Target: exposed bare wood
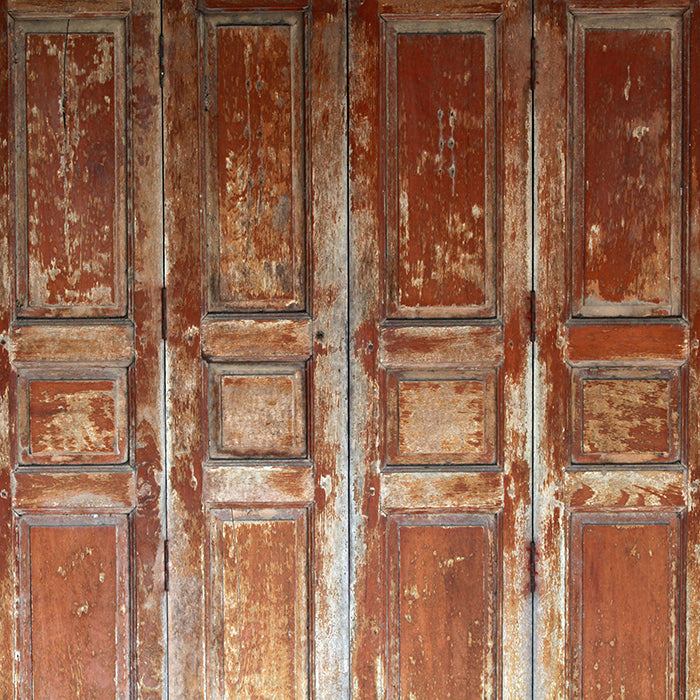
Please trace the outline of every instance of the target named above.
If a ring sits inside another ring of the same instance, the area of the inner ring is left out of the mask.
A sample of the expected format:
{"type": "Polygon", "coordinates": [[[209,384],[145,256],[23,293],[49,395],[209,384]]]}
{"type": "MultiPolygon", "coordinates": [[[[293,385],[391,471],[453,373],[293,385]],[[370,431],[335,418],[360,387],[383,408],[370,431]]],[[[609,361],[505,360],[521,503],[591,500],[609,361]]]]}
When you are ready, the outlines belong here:
{"type": "Polygon", "coordinates": [[[12,362],[16,365],[35,362],[66,362],[79,363],[96,362],[103,366],[129,366],[134,358],[134,328],[132,324],[86,325],[61,326],[57,325],[21,325],[13,327],[11,333],[12,362]]]}
{"type": "Polygon", "coordinates": [[[284,361],[304,361],[311,357],[313,350],[312,323],[310,318],[258,319],[247,318],[227,319],[218,319],[208,315],[202,323],[202,353],[206,358],[219,361],[233,360],[254,361],[263,358],[284,361]]]}
{"type": "Polygon", "coordinates": [[[503,361],[503,327],[499,324],[482,325],[434,326],[382,326],[380,332],[380,342],[379,361],[385,367],[455,366],[497,364],[503,361]]]}
{"type": "Polygon", "coordinates": [[[286,503],[296,504],[312,502],[314,495],[313,472],[309,467],[260,465],[256,466],[245,466],[237,464],[233,466],[208,466],[204,474],[204,497],[208,503],[248,503],[252,504],[267,503],[286,503]]]}

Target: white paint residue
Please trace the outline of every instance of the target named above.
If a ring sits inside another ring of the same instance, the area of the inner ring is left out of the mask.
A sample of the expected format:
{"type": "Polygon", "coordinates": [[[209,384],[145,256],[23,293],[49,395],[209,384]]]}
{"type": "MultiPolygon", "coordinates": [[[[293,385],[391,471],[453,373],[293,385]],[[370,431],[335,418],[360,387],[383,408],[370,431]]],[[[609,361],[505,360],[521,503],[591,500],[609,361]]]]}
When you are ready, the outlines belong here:
{"type": "Polygon", "coordinates": [[[638,126],[633,130],[632,135],[634,138],[641,142],[641,140],[645,134],[649,132],[649,127],[645,126],[638,126]]]}
{"type": "Polygon", "coordinates": [[[472,216],[477,220],[479,220],[483,214],[483,210],[476,204],[474,204],[471,211],[472,211],[472,216]]]}
{"type": "Polygon", "coordinates": [[[630,90],[631,88],[631,82],[630,67],[628,64],[627,69],[627,78],[625,84],[624,91],[625,101],[629,101],[630,90]]]}

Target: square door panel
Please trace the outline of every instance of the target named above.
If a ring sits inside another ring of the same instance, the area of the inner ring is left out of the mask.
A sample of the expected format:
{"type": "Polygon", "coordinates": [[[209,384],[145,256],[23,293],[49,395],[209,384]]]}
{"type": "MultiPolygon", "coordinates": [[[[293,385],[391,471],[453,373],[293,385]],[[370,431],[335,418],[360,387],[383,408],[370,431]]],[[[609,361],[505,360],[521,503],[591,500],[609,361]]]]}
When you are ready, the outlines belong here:
{"type": "Polygon", "coordinates": [[[208,367],[210,454],[211,458],[301,458],[307,454],[306,420],[306,373],[304,367],[299,365],[267,364],[261,365],[209,363],[208,367]]]}
{"type": "Polygon", "coordinates": [[[572,401],[573,431],[572,462],[577,463],[619,463],[623,464],[672,463],[680,460],[680,426],[681,402],[679,370],[659,370],[620,367],[600,369],[573,369],[572,401]]]}
{"type": "Polygon", "coordinates": [[[387,376],[387,465],[488,465],[496,462],[497,428],[496,369],[465,372],[444,370],[389,372],[387,376]]]}
{"type": "Polygon", "coordinates": [[[19,464],[36,465],[78,464],[84,465],[119,464],[128,461],[129,417],[126,369],[84,369],[74,368],[59,370],[23,369],[18,373],[17,412],[19,464]]]}

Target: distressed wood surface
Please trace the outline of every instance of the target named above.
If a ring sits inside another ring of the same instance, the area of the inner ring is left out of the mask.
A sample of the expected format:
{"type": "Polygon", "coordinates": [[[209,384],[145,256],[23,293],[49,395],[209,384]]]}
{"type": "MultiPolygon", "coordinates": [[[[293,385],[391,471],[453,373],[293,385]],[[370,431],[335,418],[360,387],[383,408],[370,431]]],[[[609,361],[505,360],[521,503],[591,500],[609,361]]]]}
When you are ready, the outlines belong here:
{"type": "Polygon", "coordinates": [[[18,593],[18,580],[15,547],[15,524],[12,509],[12,468],[11,445],[14,440],[14,422],[11,418],[12,376],[8,344],[11,324],[11,306],[14,302],[12,247],[9,233],[12,223],[11,211],[12,195],[10,176],[10,158],[11,140],[10,111],[11,107],[9,61],[11,41],[6,26],[7,0],[0,0],[0,15],[3,19],[0,29],[0,573],[0,666],[5,670],[0,675],[0,696],[14,699],[16,683],[19,679],[15,655],[17,601],[18,593]]]}
{"type": "Polygon", "coordinates": [[[7,67],[3,67],[3,100],[0,142],[13,150],[12,184],[0,177],[2,197],[13,191],[12,229],[10,271],[3,275],[3,295],[15,288],[18,304],[3,303],[3,309],[12,310],[13,324],[3,321],[0,337],[15,367],[1,375],[13,381],[11,432],[18,446],[2,453],[13,460],[3,472],[0,504],[14,504],[16,517],[2,513],[2,531],[13,532],[18,568],[2,567],[2,589],[15,589],[18,604],[3,599],[0,605],[0,630],[16,641],[14,661],[8,660],[1,696],[41,695],[160,698],[164,693],[165,648],[163,567],[164,491],[160,326],[162,231],[160,185],[160,118],[157,54],[160,9],[152,0],[125,2],[105,3],[19,2],[1,6],[4,19],[10,9],[22,17],[2,24],[2,43],[13,37],[18,60],[13,63],[9,91],[7,67]],[[104,583],[95,569],[63,579],[53,565],[79,541],[93,548],[104,567],[104,583]],[[69,318],[49,323],[35,320],[37,316],[69,318]],[[120,320],[95,321],[96,315],[120,320]]]}
{"type": "Polygon", "coordinates": [[[528,190],[528,95],[529,15],[525,3],[501,4],[368,0],[350,3],[350,332],[352,534],[352,696],[365,698],[454,696],[527,697],[530,677],[527,554],[530,509],[527,311],[529,283],[528,190]],[[406,602],[385,568],[397,546],[388,534],[388,516],[409,518],[425,508],[438,520],[457,510],[467,521],[473,512],[499,514],[493,549],[483,549],[484,568],[454,574],[433,564],[429,549],[417,545],[403,565],[434,600],[429,634],[425,619],[416,636],[396,630],[396,599],[406,602]],[[483,630],[482,640],[499,640],[494,649],[476,651],[449,639],[453,623],[457,635],[465,634],[467,622],[447,620],[455,600],[446,592],[448,580],[496,627],[483,630]],[[496,599],[482,591],[491,574],[500,593],[496,599]],[[488,462],[495,473],[481,472],[488,462]]]}
{"type": "Polygon", "coordinates": [[[124,22],[119,20],[78,20],[59,22],[45,19],[40,22],[17,22],[14,26],[17,61],[14,80],[15,110],[18,272],[17,276],[18,310],[22,316],[76,317],[125,315],[127,309],[126,286],[127,229],[126,224],[126,69],[124,22]]]}
{"type": "Polygon", "coordinates": [[[667,2],[624,2],[543,2],[534,4],[538,78],[535,88],[535,142],[537,211],[536,254],[537,326],[535,396],[535,531],[537,562],[535,609],[535,697],[554,700],[563,697],[700,697],[700,678],[695,668],[700,650],[692,632],[698,618],[697,555],[697,480],[698,458],[697,397],[698,269],[685,225],[698,220],[698,179],[693,169],[681,184],[682,163],[697,161],[698,135],[682,130],[682,115],[697,111],[698,27],[696,2],[681,7],[667,2]]]}
{"type": "Polygon", "coordinates": [[[169,406],[171,588],[170,697],[277,696],[348,697],[347,429],[347,348],[345,82],[345,12],[341,2],[323,2],[295,10],[286,2],[255,6],[218,2],[197,23],[195,2],[170,0],[164,4],[165,69],[165,166],[167,266],[169,309],[167,384],[172,399],[169,406]],[[275,514],[262,519],[260,505],[303,513],[304,526],[292,537],[289,522],[275,514]],[[228,509],[232,514],[221,538],[206,526],[228,509]],[[182,175],[195,162],[201,169],[201,181],[182,175]],[[205,219],[199,219],[201,194],[205,219]],[[263,565],[275,556],[279,565],[263,565]]]}

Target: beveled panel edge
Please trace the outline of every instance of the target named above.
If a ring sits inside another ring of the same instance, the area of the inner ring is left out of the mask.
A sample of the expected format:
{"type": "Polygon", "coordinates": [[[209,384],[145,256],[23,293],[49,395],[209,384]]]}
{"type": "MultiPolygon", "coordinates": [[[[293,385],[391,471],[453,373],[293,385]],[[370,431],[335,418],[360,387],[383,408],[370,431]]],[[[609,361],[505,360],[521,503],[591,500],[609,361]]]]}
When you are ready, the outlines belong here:
{"type": "Polygon", "coordinates": [[[268,360],[305,361],[313,355],[312,321],[309,317],[274,319],[248,318],[218,319],[209,315],[204,318],[201,328],[201,339],[202,355],[208,359],[218,361],[249,361],[268,360]]]}
{"type": "Polygon", "coordinates": [[[572,205],[572,211],[567,228],[573,244],[573,252],[568,263],[572,279],[571,286],[570,312],[575,319],[602,320],[619,317],[641,320],[678,317],[682,313],[687,277],[681,260],[686,254],[688,224],[684,212],[687,196],[682,183],[686,148],[683,122],[687,111],[686,74],[682,58],[685,37],[682,18],[683,13],[690,8],[690,4],[669,0],[640,0],[631,8],[628,0],[567,0],[572,69],[567,76],[567,85],[570,91],[569,103],[570,123],[567,127],[567,150],[570,163],[566,179],[567,189],[572,205]],[[587,29],[668,29],[674,33],[675,43],[671,47],[671,80],[678,89],[671,94],[671,199],[669,304],[615,303],[586,304],[583,291],[584,261],[575,260],[576,254],[584,244],[585,233],[581,238],[577,237],[584,227],[583,203],[577,198],[577,184],[583,185],[583,170],[585,141],[582,96],[576,79],[578,62],[585,51],[577,45],[587,29]],[[650,314],[644,312],[645,307],[668,313],[650,314]],[[629,23],[635,20],[639,23],[636,27],[629,23]],[[676,290],[672,288],[674,281],[678,284],[676,290]],[[676,129],[674,130],[674,114],[676,118],[676,129]]]}
{"type": "Polygon", "coordinates": [[[405,368],[433,366],[440,367],[457,367],[483,365],[499,365],[504,361],[503,328],[500,324],[475,325],[428,325],[394,326],[385,325],[380,328],[379,363],[386,368],[405,368]]]}
{"type": "Polygon", "coordinates": [[[234,503],[245,504],[263,504],[267,503],[290,504],[313,504],[315,491],[313,470],[310,465],[304,468],[294,465],[214,466],[210,463],[204,467],[203,486],[203,501],[212,504],[234,503]]]}
{"type": "Polygon", "coordinates": [[[13,365],[20,366],[30,363],[86,363],[104,366],[127,367],[135,360],[134,342],[135,332],[131,322],[117,324],[102,324],[98,325],[55,323],[48,324],[14,325],[11,330],[10,358],[13,365]]]}
{"type": "Polygon", "coordinates": [[[117,513],[129,513],[136,507],[136,475],[133,469],[119,471],[81,472],[55,470],[40,472],[17,471],[12,474],[13,508],[19,513],[31,512],[41,510],[56,510],[107,511],[117,513]]]}
{"type": "MultiPolygon", "coordinates": [[[[308,241],[310,234],[310,204],[306,202],[305,191],[309,189],[310,167],[308,161],[308,136],[306,132],[308,95],[306,50],[308,23],[305,16],[310,7],[309,3],[297,4],[288,0],[284,4],[265,6],[270,0],[264,0],[262,6],[244,0],[239,4],[234,4],[235,0],[217,0],[204,6],[198,32],[204,48],[200,57],[200,66],[204,81],[200,86],[202,97],[199,102],[203,134],[202,154],[204,174],[200,188],[205,214],[203,233],[208,242],[204,256],[206,284],[203,293],[207,312],[215,316],[231,313],[247,314],[308,311],[311,298],[308,241]],[[220,295],[219,256],[220,229],[218,171],[214,168],[218,151],[218,137],[211,136],[216,130],[216,123],[210,115],[211,92],[218,97],[209,75],[212,53],[216,56],[217,46],[212,47],[208,36],[221,26],[262,27],[280,25],[289,26],[292,82],[291,108],[292,152],[291,174],[292,188],[292,256],[297,266],[294,272],[291,299],[222,300],[220,295]],[[294,134],[300,135],[301,148],[293,148],[294,134]],[[299,59],[299,75],[294,72],[294,57],[299,59]]],[[[203,0],[196,0],[198,7],[204,4],[203,0]]]]}
{"type": "Polygon", "coordinates": [[[461,473],[444,472],[438,473],[384,472],[380,477],[381,509],[386,513],[399,510],[408,511],[431,509],[461,509],[473,511],[498,512],[504,507],[503,476],[502,472],[483,472],[461,473]]]}

